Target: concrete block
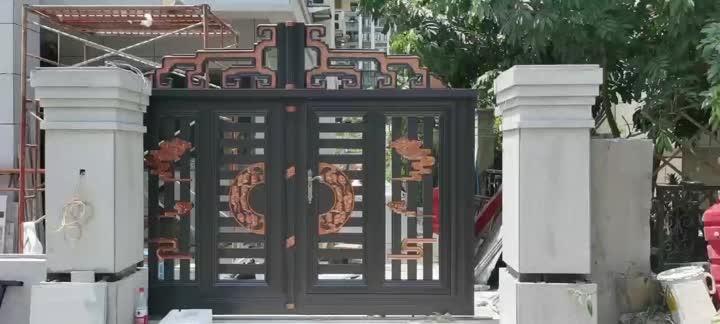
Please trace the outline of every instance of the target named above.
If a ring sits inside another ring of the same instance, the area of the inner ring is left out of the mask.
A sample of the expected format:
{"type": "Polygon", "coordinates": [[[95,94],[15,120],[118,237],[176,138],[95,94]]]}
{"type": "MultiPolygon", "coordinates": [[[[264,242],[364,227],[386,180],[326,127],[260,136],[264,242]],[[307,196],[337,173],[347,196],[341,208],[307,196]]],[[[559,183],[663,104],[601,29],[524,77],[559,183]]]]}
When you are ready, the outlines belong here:
{"type": "Polygon", "coordinates": [[[653,145],[650,140],[594,139],[591,142],[592,226],[592,281],[598,285],[598,304],[599,322],[604,323],[615,323],[622,313],[641,311],[633,298],[623,297],[647,290],[639,286],[650,273],[650,214],[652,191],[652,167],[653,145]]]}
{"type": "Polygon", "coordinates": [[[15,254],[0,254],[0,280],[16,280],[24,282],[22,287],[9,287],[6,291],[2,306],[0,306],[0,323],[25,324],[29,323],[31,296],[31,290],[34,285],[46,280],[46,261],[44,256],[23,255],[15,254]]]}
{"type": "Polygon", "coordinates": [[[55,162],[46,166],[46,200],[48,211],[46,220],[48,229],[60,228],[62,221],[62,211],[67,201],[77,196],[89,206],[87,210],[88,218],[80,231],[69,228],[64,231],[48,230],[46,234],[49,269],[53,272],[69,272],[75,270],[89,270],[101,273],[115,273],[143,260],[142,149],[142,134],[123,132],[112,132],[46,131],[46,156],[55,162]],[[137,152],[127,149],[120,149],[124,146],[135,146],[137,152]],[[126,156],[116,155],[119,151],[128,151],[126,156]],[[85,170],[85,176],[78,175],[81,169],[85,170]]]}
{"type": "Polygon", "coordinates": [[[71,282],[91,283],[95,282],[95,272],[93,271],[71,271],[70,274],[71,282]]]}
{"type": "Polygon", "coordinates": [[[68,282],[44,282],[33,286],[33,297],[31,309],[31,323],[53,323],[66,324],[87,323],[118,324],[133,323],[135,304],[139,288],[147,288],[147,269],[143,268],[120,280],[112,282],[94,282],[90,283],[68,282]]]}
{"type": "Polygon", "coordinates": [[[597,288],[596,284],[580,283],[538,283],[520,282],[505,268],[500,270],[500,324],[598,324],[597,293],[597,288]]]}
{"type": "Polygon", "coordinates": [[[66,324],[106,324],[107,311],[108,289],[106,282],[90,283],[46,282],[32,286],[32,300],[30,306],[30,324],[45,324],[49,323],[66,324]]]}
{"type": "Polygon", "coordinates": [[[195,309],[179,310],[175,309],[170,311],[161,321],[160,324],[212,324],[212,309],[195,309]]]}
{"type": "Polygon", "coordinates": [[[138,294],[139,288],[145,288],[146,293],[148,290],[148,275],[147,268],[140,268],[138,271],[121,280],[108,283],[108,305],[107,324],[119,324],[132,323],[138,294]]]}
{"type": "Polygon", "coordinates": [[[64,231],[47,231],[48,261],[50,272],[66,272],[81,270],[109,273],[119,272],[143,260],[143,134],[142,116],[148,103],[149,87],[138,75],[122,69],[85,67],[81,68],[56,68],[40,69],[34,72],[31,79],[46,114],[42,126],[46,131],[46,159],[54,161],[46,169],[47,228],[60,228],[62,221],[61,211],[69,200],[76,197],[86,203],[88,216],[81,230],[71,228],[64,231]]]}
{"type": "Polygon", "coordinates": [[[502,232],[504,247],[504,260],[512,268],[521,273],[575,273],[584,274],[590,272],[590,212],[589,133],[587,129],[539,129],[506,130],[503,139],[503,223],[502,232]]]}

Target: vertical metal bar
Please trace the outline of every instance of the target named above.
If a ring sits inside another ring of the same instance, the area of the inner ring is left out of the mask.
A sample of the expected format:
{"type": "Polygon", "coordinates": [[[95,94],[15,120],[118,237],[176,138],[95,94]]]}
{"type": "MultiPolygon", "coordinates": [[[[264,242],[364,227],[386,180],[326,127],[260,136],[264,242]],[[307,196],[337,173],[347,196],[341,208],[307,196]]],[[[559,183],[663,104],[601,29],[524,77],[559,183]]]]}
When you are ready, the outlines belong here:
{"type": "MultiPolygon", "coordinates": [[[[285,128],[284,146],[285,150],[284,164],[285,168],[285,203],[287,212],[285,214],[287,223],[285,233],[285,238],[295,237],[296,230],[295,230],[298,214],[296,207],[296,195],[299,193],[296,187],[297,179],[304,174],[303,170],[297,169],[296,149],[299,144],[297,141],[297,110],[297,106],[286,106],[284,116],[284,125],[271,125],[271,127],[280,128],[285,128]],[[291,175],[294,169],[295,176],[291,175]]],[[[295,263],[295,258],[297,247],[293,247],[286,250],[286,270],[285,275],[286,279],[287,299],[286,304],[295,304],[295,280],[294,276],[296,264],[295,263]]]]}
{"type": "Polygon", "coordinates": [[[652,269],[657,273],[665,270],[665,245],[667,238],[665,230],[665,224],[667,216],[667,211],[663,202],[666,198],[665,196],[671,190],[657,186],[656,189],[656,198],[653,202],[656,208],[656,220],[654,228],[651,230],[655,231],[657,239],[656,258],[656,269],[652,269]]]}
{"type": "MultiPolygon", "coordinates": [[[[418,195],[418,183],[411,181],[407,181],[407,211],[417,211],[418,195]]],[[[418,138],[418,132],[417,117],[407,117],[407,136],[409,140],[414,140],[418,138]]],[[[417,238],[417,217],[406,217],[406,228],[407,238],[417,238]]],[[[417,280],[417,260],[407,260],[407,280],[417,280]]]]}
{"type": "Polygon", "coordinates": [[[21,18],[22,22],[21,39],[22,47],[20,72],[21,72],[20,82],[21,92],[21,110],[20,115],[21,121],[20,138],[19,185],[19,203],[17,219],[17,223],[18,253],[23,253],[23,223],[25,220],[26,204],[25,199],[26,193],[25,164],[26,144],[27,140],[26,136],[27,124],[27,106],[27,54],[27,17],[28,9],[24,4],[21,18]]]}
{"type": "MultiPolygon", "coordinates": [[[[196,211],[196,278],[202,291],[209,291],[214,287],[213,283],[218,279],[216,270],[218,261],[216,257],[218,245],[217,241],[218,199],[218,155],[222,154],[218,142],[222,138],[220,128],[217,123],[218,119],[216,113],[208,109],[204,109],[197,113],[199,121],[195,126],[199,139],[195,151],[197,157],[196,164],[196,177],[197,181],[195,189],[197,193],[196,200],[197,204],[196,211]]],[[[190,104],[200,105],[200,103],[194,102],[190,104]]]]}
{"type": "Polygon", "coordinates": [[[358,15],[357,19],[358,23],[358,49],[363,49],[363,17],[362,15],[358,15]]]}
{"type": "MultiPolygon", "coordinates": [[[[40,142],[40,120],[37,118],[35,118],[35,134],[34,159],[33,182],[34,194],[35,198],[33,203],[35,208],[35,217],[31,220],[35,221],[38,218],[42,216],[41,204],[42,198],[40,191],[38,190],[40,186],[40,173],[39,175],[41,149],[40,142]]],[[[39,101],[33,101],[34,105],[35,115],[39,117],[40,115],[39,101]]]]}
{"type": "Polygon", "coordinates": [[[224,48],[224,24],[221,24],[220,27],[220,48],[224,48]]]}
{"type": "MultiPolygon", "coordinates": [[[[276,30],[277,46],[277,88],[288,88],[288,85],[292,83],[288,75],[290,70],[289,65],[290,58],[291,53],[287,42],[289,30],[284,23],[279,23],[276,30]]],[[[302,169],[297,171],[303,171],[302,169]]]]}
{"type": "Polygon", "coordinates": [[[385,199],[386,148],[385,127],[385,115],[381,112],[369,112],[366,118],[367,130],[363,138],[364,142],[363,151],[364,158],[363,167],[363,195],[365,226],[363,231],[368,239],[363,262],[367,264],[367,282],[370,290],[378,290],[382,287],[386,271],[386,220],[384,216],[386,212],[385,199]],[[382,217],[374,217],[370,215],[382,215],[382,217]]]}
{"type": "MultiPolygon", "coordinates": [[[[401,254],[401,224],[401,217],[398,213],[391,212],[391,254],[401,254]]],[[[397,178],[401,177],[401,162],[399,154],[392,149],[391,174],[391,178],[397,178]]],[[[402,118],[398,117],[393,117],[391,127],[392,140],[399,139],[402,135],[402,118]]],[[[391,280],[401,280],[401,260],[391,260],[391,280]]],[[[392,181],[392,201],[399,201],[402,199],[401,190],[401,181],[392,181]]]]}
{"type": "Polygon", "coordinates": [[[453,264],[454,270],[453,274],[455,285],[450,287],[459,297],[458,309],[462,309],[461,313],[469,313],[473,312],[472,265],[472,245],[466,242],[472,242],[473,234],[473,215],[472,208],[473,186],[472,177],[466,176],[474,173],[473,153],[474,141],[473,117],[474,113],[474,101],[465,99],[457,101],[453,111],[456,116],[454,129],[455,140],[454,167],[453,165],[456,194],[453,194],[455,209],[451,215],[455,215],[453,225],[454,229],[453,233],[452,250],[455,254],[453,264]]]}
{"type": "Polygon", "coordinates": [[[56,41],[57,45],[57,57],[56,62],[58,62],[58,66],[61,66],[61,34],[59,33],[58,32],[56,41]]]}
{"type": "MultiPolygon", "coordinates": [[[[308,269],[308,277],[305,278],[309,285],[313,286],[317,284],[319,275],[318,259],[319,221],[318,217],[320,213],[319,208],[318,197],[320,197],[319,186],[313,186],[313,197],[316,197],[308,207],[308,212],[306,221],[309,226],[307,231],[308,235],[306,248],[307,254],[305,264],[308,269]]],[[[307,163],[306,167],[311,170],[315,175],[319,174],[319,151],[318,146],[319,130],[319,119],[318,114],[309,105],[306,110],[305,123],[307,129],[306,138],[307,163]]]]}
{"type": "MultiPolygon", "coordinates": [[[[310,238],[317,236],[312,234],[313,229],[317,234],[317,221],[312,225],[311,218],[316,218],[311,212],[312,210],[308,204],[306,199],[307,195],[307,177],[305,176],[307,169],[311,168],[310,159],[308,149],[311,136],[317,135],[311,135],[309,127],[297,127],[296,132],[297,136],[298,150],[296,150],[296,171],[294,191],[297,196],[294,198],[295,204],[297,221],[295,226],[296,240],[296,244],[294,256],[296,264],[295,267],[296,273],[288,275],[293,276],[296,300],[301,308],[306,299],[300,298],[307,293],[308,287],[308,278],[316,272],[310,269],[312,263],[317,263],[317,260],[310,260],[308,250],[312,248],[312,244],[318,244],[310,238]]],[[[297,125],[302,126],[308,125],[309,105],[305,104],[299,106],[296,118],[297,125]]]]}
{"type": "MultiPolygon", "coordinates": [[[[190,240],[191,236],[190,229],[192,225],[191,220],[191,216],[194,212],[192,209],[188,215],[180,215],[179,224],[180,230],[178,240],[180,253],[190,253],[190,240]]],[[[179,162],[179,178],[184,179],[189,179],[191,175],[190,165],[194,152],[186,152],[179,162]]],[[[189,141],[194,147],[196,144],[193,137],[194,133],[189,123],[191,118],[182,118],[180,121],[180,135],[185,140],[189,141]]],[[[177,184],[180,190],[179,195],[179,200],[185,202],[192,202],[191,196],[192,182],[188,181],[182,181],[177,184]]],[[[180,260],[180,280],[185,281],[190,281],[190,260],[180,260]]]]}
{"type": "MultiPolygon", "coordinates": [[[[164,181],[162,186],[163,190],[163,209],[161,213],[168,210],[172,210],[176,202],[175,195],[175,181],[164,181]]],[[[163,139],[169,139],[173,137],[177,124],[177,119],[175,118],[165,121],[164,126],[163,139]]],[[[170,259],[171,260],[165,260],[163,265],[164,271],[164,276],[163,274],[164,281],[174,281],[174,260],[170,259]]],[[[172,231],[167,231],[167,236],[172,236],[172,231]]],[[[175,174],[176,170],[173,170],[173,178],[176,178],[175,174]]],[[[176,238],[175,236],[170,238],[176,238]]]]}
{"type": "Polygon", "coordinates": [[[375,22],[372,16],[370,16],[370,34],[369,32],[370,38],[370,48],[374,50],[375,48],[376,50],[375,31],[375,22]]]}
{"type": "MultiPolygon", "coordinates": [[[[282,267],[288,251],[286,247],[288,234],[286,220],[282,217],[295,213],[289,213],[285,204],[286,200],[285,179],[285,149],[284,145],[286,138],[284,124],[285,118],[284,107],[280,104],[275,104],[273,109],[269,109],[265,115],[264,128],[265,133],[264,160],[266,166],[267,196],[266,203],[267,217],[266,221],[267,227],[266,236],[267,242],[265,246],[266,250],[266,278],[271,278],[268,282],[272,290],[280,293],[285,292],[287,285],[286,267],[282,267]]],[[[287,290],[288,300],[292,292],[287,290]]],[[[289,300],[286,304],[293,304],[289,300]]]]}
{"type": "MultiPolygon", "coordinates": [[[[433,206],[434,202],[433,201],[433,175],[424,175],[422,184],[423,200],[423,214],[426,216],[423,220],[423,238],[433,238],[433,218],[426,217],[433,214],[434,209],[433,206]]],[[[423,244],[423,280],[433,280],[433,244],[423,244]]],[[[423,117],[423,146],[436,152],[433,145],[433,130],[435,122],[434,117],[423,117]]],[[[436,159],[436,168],[439,166],[436,159]]]]}
{"type": "Polygon", "coordinates": [[[278,74],[278,87],[289,89],[305,87],[305,25],[301,23],[290,23],[278,24],[278,74]]]}
{"type": "Polygon", "coordinates": [[[438,170],[438,175],[439,179],[438,184],[440,188],[440,213],[438,237],[438,252],[439,272],[438,277],[445,285],[450,275],[449,252],[450,252],[449,243],[452,239],[450,235],[451,226],[451,217],[446,216],[452,215],[450,195],[452,191],[452,186],[451,182],[452,178],[452,167],[445,167],[446,161],[449,165],[450,155],[452,151],[451,146],[452,140],[451,133],[452,125],[451,120],[453,115],[451,111],[442,114],[439,121],[440,147],[440,152],[436,158],[436,163],[441,166],[438,170]]]}
{"type": "Polygon", "coordinates": [[[203,34],[203,48],[206,49],[208,48],[208,17],[207,19],[208,11],[208,5],[202,5],[202,14],[203,34]]]}
{"type": "MultiPolygon", "coordinates": [[[[158,224],[158,216],[160,212],[158,196],[159,196],[159,176],[148,172],[148,212],[147,216],[148,222],[148,241],[159,237],[158,224]]],[[[146,150],[153,150],[158,148],[159,126],[159,119],[154,109],[150,109],[146,115],[147,124],[147,133],[145,137],[145,144],[146,150]]],[[[156,255],[157,246],[152,243],[148,243],[148,262],[149,280],[151,287],[159,280],[158,266],[158,261],[156,255]]],[[[152,301],[154,294],[149,294],[152,301]]]]}

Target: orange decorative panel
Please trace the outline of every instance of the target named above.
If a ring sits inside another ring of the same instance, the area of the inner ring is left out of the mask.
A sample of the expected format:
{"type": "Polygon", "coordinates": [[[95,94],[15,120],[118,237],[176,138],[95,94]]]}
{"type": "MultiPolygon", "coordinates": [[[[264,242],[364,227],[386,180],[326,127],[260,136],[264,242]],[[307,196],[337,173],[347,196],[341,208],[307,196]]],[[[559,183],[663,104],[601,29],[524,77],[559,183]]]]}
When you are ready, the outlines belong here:
{"type": "Polygon", "coordinates": [[[254,209],[253,208],[250,199],[251,193],[255,187],[265,183],[265,168],[264,163],[256,163],[239,172],[231,184],[229,191],[229,204],[231,212],[238,224],[244,227],[253,233],[258,234],[265,234],[266,228],[265,216],[254,209]]]}
{"type": "Polygon", "coordinates": [[[431,74],[427,68],[421,66],[419,57],[408,55],[387,55],[383,52],[363,50],[341,50],[331,49],[321,40],[325,35],[325,28],[321,25],[307,25],[306,30],[306,46],[316,51],[318,55],[318,66],[307,72],[306,77],[306,88],[327,88],[327,77],[336,77],[346,89],[360,89],[362,84],[362,72],[356,66],[356,62],[376,62],[377,68],[373,86],[377,88],[397,88],[398,75],[401,70],[410,71],[408,83],[410,88],[446,88],[440,80],[431,74]]]}
{"type": "Polygon", "coordinates": [[[167,182],[170,181],[187,181],[190,179],[174,179],[172,163],[180,159],[184,154],[192,149],[192,145],[190,142],[177,138],[172,138],[172,139],[161,142],[158,150],[152,150],[145,158],[145,165],[150,169],[150,173],[154,175],[158,175],[161,181],[167,182]]]}
{"type": "Polygon", "coordinates": [[[320,163],[319,170],[320,175],[324,181],[321,182],[332,189],[334,202],[329,211],[319,214],[319,234],[324,235],[338,232],[349,220],[354,209],[354,203],[355,196],[350,179],[347,175],[332,164],[326,163],[320,163]]]}
{"type": "Polygon", "coordinates": [[[407,238],[402,241],[401,252],[405,252],[402,254],[389,254],[387,259],[394,260],[421,260],[423,257],[423,249],[419,244],[437,244],[437,238],[407,238]]]}
{"type": "Polygon", "coordinates": [[[392,180],[415,181],[417,182],[422,181],[422,175],[432,175],[432,168],[435,163],[435,159],[432,155],[432,150],[427,148],[422,148],[422,142],[418,140],[412,140],[405,137],[401,137],[391,142],[390,146],[400,155],[404,158],[411,161],[411,166],[410,177],[396,178],[392,180]]]}
{"type": "Polygon", "coordinates": [[[240,88],[240,77],[251,77],[255,83],[255,88],[275,88],[277,84],[277,73],[265,65],[264,58],[266,50],[277,46],[277,30],[276,25],[258,25],[257,30],[257,36],[262,40],[251,49],[224,49],[198,50],[195,54],[185,55],[173,55],[165,56],[162,60],[162,66],[155,71],[155,88],[172,88],[172,75],[179,70],[185,74],[187,88],[210,88],[208,66],[210,62],[218,62],[223,67],[221,75],[222,79],[221,88],[240,88]]]}

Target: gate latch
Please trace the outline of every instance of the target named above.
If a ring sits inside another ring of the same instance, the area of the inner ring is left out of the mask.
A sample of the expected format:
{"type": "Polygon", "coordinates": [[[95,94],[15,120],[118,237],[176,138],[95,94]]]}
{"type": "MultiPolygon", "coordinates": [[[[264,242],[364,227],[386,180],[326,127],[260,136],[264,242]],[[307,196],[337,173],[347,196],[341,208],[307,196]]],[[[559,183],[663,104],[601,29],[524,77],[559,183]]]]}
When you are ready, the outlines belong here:
{"type": "Polygon", "coordinates": [[[320,183],[324,183],[324,179],[321,175],[315,176],[313,176],[313,172],[312,169],[308,169],[307,174],[307,192],[308,204],[311,204],[313,199],[313,184],[316,180],[320,183]]]}

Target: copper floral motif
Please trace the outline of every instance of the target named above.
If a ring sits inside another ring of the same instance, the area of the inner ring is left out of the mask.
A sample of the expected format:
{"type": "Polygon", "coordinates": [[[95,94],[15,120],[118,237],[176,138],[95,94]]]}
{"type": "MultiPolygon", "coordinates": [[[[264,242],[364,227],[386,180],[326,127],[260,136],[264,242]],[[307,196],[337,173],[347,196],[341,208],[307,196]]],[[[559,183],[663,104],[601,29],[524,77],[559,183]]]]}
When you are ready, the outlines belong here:
{"type": "Polygon", "coordinates": [[[151,243],[157,244],[156,254],[158,261],[169,260],[188,260],[192,259],[192,255],[187,253],[179,253],[178,244],[178,240],[175,238],[156,238],[149,241],[151,243]]]}
{"type": "Polygon", "coordinates": [[[394,260],[418,260],[423,258],[423,248],[419,244],[433,244],[437,243],[437,238],[407,238],[402,240],[401,251],[406,253],[402,254],[389,254],[387,259],[394,260]]]}
{"type": "Polygon", "coordinates": [[[192,149],[192,145],[190,142],[177,138],[172,138],[172,139],[161,142],[158,150],[151,150],[145,158],[145,165],[149,168],[152,175],[158,175],[161,181],[167,182],[171,181],[175,181],[174,176],[174,172],[172,163],[178,160],[186,153],[192,149]]]}
{"type": "Polygon", "coordinates": [[[256,187],[265,183],[265,168],[264,163],[257,163],[249,166],[237,174],[230,187],[229,192],[229,205],[232,215],[239,224],[255,234],[265,234],[266,226],[265,215],[257,211],[252,207],[251,200],[251,193],[256,187]]]}
{"type": "Polygon", "coordinates": [[[418,182],[422,180],[423,175],[432,175],[432,168],[435,163],[435,159],[432,155],[432,150],[428,148],[422,148],[422,142],[418,140],[412,140],[405,137],[401,137],[391,142],[390,147],[392,148],[400,155],[404,158],[411,161],[411,169],[409,177],[393,178],[393,180],[414,181],[418,182]]]}
{"type": "Polygon", "coordinates": [[[322,183],[330,188],[333,194],[334,203],[330,210],[319,215],[319,234],[322,235],[336,233],[348,222],[354,209],[355,199],[355,195],[351,183],[351,179],[334,165],[327,163],[320,163],[319,168],[319,173],[323,180],[322,183]]]}

